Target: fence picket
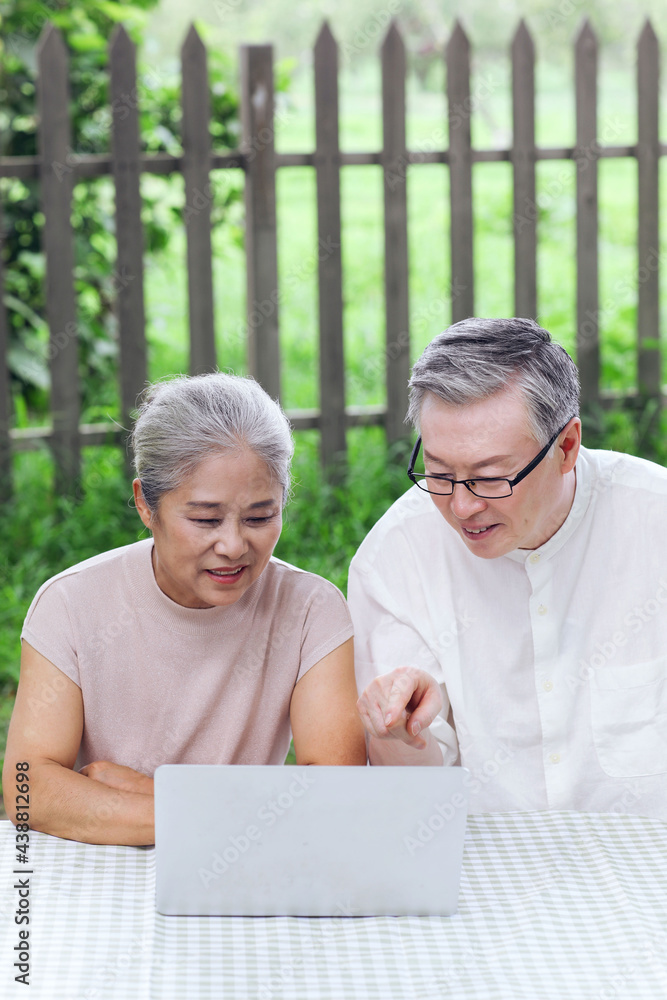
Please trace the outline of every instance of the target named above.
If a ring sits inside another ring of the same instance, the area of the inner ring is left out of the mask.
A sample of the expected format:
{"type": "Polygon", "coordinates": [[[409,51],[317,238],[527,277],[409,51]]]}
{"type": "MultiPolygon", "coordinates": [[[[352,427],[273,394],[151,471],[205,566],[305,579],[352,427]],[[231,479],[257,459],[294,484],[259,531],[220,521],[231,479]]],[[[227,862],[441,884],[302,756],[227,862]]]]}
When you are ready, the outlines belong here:
{"type": "Polygon", "coordinates": [[[536,269],[537,238],[536,227],[537,218],[535,164],[535,117],[534,42],[522,18],[512,43],[513,150],[512,155],[514,186],[514,257],[515,316],[537,318],[537,292],[536,269]]]}
{"type": "Polygon", "coordinates": [[[269,45],[247,45],[240,49],[243,138],[246,172],[245,188],[248,344],[249,371],[273,398],[280,398],[280,351],[279,347],[276,203],[273,48],[269,45]]]}
{"type": "Polygon", "coordinates": [[[599,146],[597,138],[597,39],[589,22],[585,20],[576,40],[575,47],[576,134],[577,194],[577,363],[580,375],[582,408],[587,409],[599,400],[600,348],[599,341],[598,238],[598,166],[599,146]]]}
{"type": "Polygon", "coordinates": [[[457,21],[446,49],[447,85],[449,128],[450,199],[451,291],[451,307],[452,323],[474,315],[473,219],[472,196],[472,166],[470,112],[472,107],[470,95],[470,44],[461,24],[457,21]]]}
{"type": "Polygon", "coordinates": [[[407,166],[405,80],[406,71],[405,46],[396,25],[392,21],[382,46],[383,148],[385,247],[386,380],[387,403],[386,426],[387,440],[391,443],[405,438],[407,434],[404,419],[408,403],[409,353],[408,254],[407,201],[407,166]]]}
{"type": "Polygon", "coordinates": [[[638,177],[638,313],[637,321],[638,335],[638,387],[640,395],[661,401],[661,370],[659,340],[660,336],[659,281],[660,238],[659,233],[659,106],[660,62],[658,40],[648,19],[639,38],[637,49],[638,177]]]}
{"type": "Polygon", "coordinates": [[[324,468],[331,467],[345,454],[346,440],[341,244],[340,201],[340,169],[338,91],[338,51],[336,42],[326,21],[319,32],[314,51],[316,146],[315,162],[318,210],[318,228],[320,363],[321,456],[324,468]]]}
{"type": "Polygon", "coordinates": [[[129,427],[130,414],[136,405],[138,396],[145,386],[147,377],[143,275],[143,229],[141,217],[140,171],[141,167],[135,46],[123,26],[119,24],[112,37],[109,49],[111,106],[113,110],[112,125],[112,164],[115,186],[117,259],[115,279],[117,298],[120,361],[119,370],[121,401],[121,424],[129,427]]]}
{"type": "Polygon", "coordinates": [[[73,277],[74,266],[73,237],[70,215],[72,194],[71,137],[69,101],[68,57],[60,31],[47,23],[38,46],[38,90],[41,197],[44,217],[43,240],[46,262],[46,300],[50,337],[48,353],[50,359],[52,430],[50,441],[56,465],[55,483],[57,492],[73,495],[80,472],[78,350],[78,335],[73,277]]]}
{"type": "Polygon", "coordinates": [[[207,52],[193,24],[181,49],[182,73],[182,111],[183,172],[185,184],[185,226],[186,230],[189,306],[190,373],[198,374],[214,370],[216,365],[211,233],[211,208],[213,199],[209,173],[211,156],[210,119],[210,98],[207,67],[207,52]]]}

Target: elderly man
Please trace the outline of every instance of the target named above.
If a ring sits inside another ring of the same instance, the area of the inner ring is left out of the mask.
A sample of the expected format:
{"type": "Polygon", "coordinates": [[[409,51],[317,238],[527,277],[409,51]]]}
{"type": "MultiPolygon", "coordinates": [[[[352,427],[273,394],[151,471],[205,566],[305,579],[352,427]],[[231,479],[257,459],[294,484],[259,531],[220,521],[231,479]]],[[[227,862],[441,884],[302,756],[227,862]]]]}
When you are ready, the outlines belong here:
{"type": "Polygon", "coordinates": [[[569,356],[532,320],[469,319],[451,326],[428,346],[412,371],[408,418],[420,434],[407,472],[415,484],[386,512],[361,545],[351,565],[348,595],[354,622],[360,712],[368,731],[371,763],[462,764],[470,770],[471,811],[558,809],[628,812],[667,817],[667,469],[635,457],[581,447],[578,371],[569,356]]]}

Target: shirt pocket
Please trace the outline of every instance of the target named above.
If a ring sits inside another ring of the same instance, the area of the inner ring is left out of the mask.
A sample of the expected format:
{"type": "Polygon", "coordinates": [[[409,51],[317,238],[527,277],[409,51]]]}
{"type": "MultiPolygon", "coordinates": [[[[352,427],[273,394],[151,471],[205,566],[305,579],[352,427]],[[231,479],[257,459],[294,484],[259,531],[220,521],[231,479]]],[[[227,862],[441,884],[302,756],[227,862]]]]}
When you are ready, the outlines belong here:
{"type": "Polygon", "coordinates": [[[656,775],[667,771],[667,655],[653,660],[627,666],[605,666],[594,671],[591,677],[591,706],[593,739],[601,767],[609,776],[623,778],[656,775]]]}

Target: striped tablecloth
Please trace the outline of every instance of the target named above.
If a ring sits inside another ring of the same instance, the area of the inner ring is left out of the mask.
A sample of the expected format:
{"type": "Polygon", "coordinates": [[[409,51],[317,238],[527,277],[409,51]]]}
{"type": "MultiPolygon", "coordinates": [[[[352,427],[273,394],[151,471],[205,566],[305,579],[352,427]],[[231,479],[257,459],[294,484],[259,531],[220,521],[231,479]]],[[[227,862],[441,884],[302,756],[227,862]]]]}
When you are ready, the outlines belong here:
{"type": "Polygon", "coordinates": [[[0,996],[52,1000],[232,998],[242,1000],[420,1000],[439,998],[486,1000],[667,999],[667,823],[635,817],[560,812],[495,814],[469,818],[458,915],[448,918],[187,918],[159,916],[154,909],[154,849],[81,845],[36,833],[30,833],[30,988],[14,982],[19,927],[14,922],[18,893],[15,856],[14,828],[6,821],[0,824],[0,996]]]}

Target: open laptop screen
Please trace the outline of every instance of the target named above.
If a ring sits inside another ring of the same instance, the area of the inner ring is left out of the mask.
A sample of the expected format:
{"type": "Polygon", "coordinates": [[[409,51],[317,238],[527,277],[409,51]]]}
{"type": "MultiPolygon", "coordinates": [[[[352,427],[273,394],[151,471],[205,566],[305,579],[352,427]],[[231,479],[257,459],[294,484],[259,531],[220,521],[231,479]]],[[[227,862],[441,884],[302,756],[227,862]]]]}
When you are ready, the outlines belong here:
{"type": "Polygon", "coordinates": [[[155,771],[156,907],[163,914],[268,916],[273,915],[333,916],[396,915],[447,915],[456,912],[467,810],[465,767],[357,767],[209,765],[163,765],[155,771]]]}

